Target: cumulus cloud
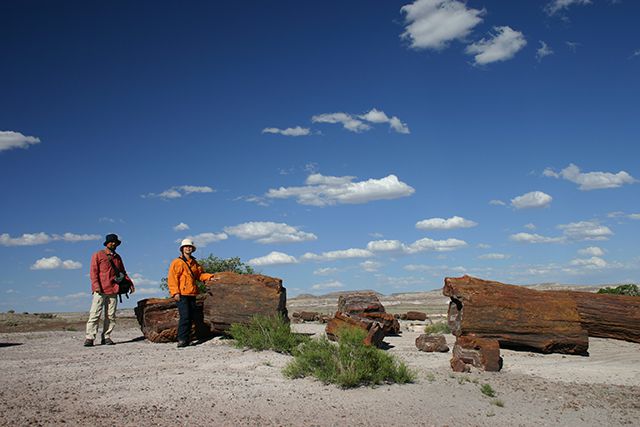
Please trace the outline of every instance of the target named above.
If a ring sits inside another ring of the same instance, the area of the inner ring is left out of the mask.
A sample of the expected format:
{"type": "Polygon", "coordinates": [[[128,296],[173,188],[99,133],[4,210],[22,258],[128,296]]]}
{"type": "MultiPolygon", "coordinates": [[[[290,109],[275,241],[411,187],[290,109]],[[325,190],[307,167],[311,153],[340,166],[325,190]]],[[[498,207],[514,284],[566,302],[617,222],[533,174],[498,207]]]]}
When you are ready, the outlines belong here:
{"type": "Polygon", "coordinates": [[[559,229],[563,230],[563,233],[568,239],[581,241],[584,240],[607,240],[613,233],[608,227],[600,224],[596,221],[582,221],[578,222],[572,223],[557,226],[559,229]]]}
{"type": "Polygon", "coordinates": [[[55,241],[77,242],[95,240],[99,240],[102,236],[95,234],[83,234],[65,233],[61,235],[57,234],[50,235],[41,231],[40,233],[27,233],[17,237],[12,237],[6,233],[0,234],[0,245],[5,246],[31,246],[45,244],[55,241]]]}
{"type": "Polygon", "coordinates": [[[311,289],[316,290],[335,289],[339,289],[344,287],[344,286],[341,282],[336,280],[336,281],[325,282],[312,285],[311,289]]]}
{"type": "Polygon", "coordinates": [[[40,139],[36,137],[30,136],[26,136],[19,132],[9,131],[0,131],[0,152],[17,148],[27,149],[29,146],[40,143],[40,139]]]}
{"type": "Polygon", "coordinates": [[[273,127],[265,128],[262,131],[262,133],[276,134],[280,134],[280,135],[297,137],[298,136],[307,136],[311,134],[310,128],[304,128],[299,126],[295,126],[297,127],[291,128],[281,129],[273,127]]]}
{"type": "MultiPolygon", "coordinates": [[[[132,280],[136,286],[136,292],[140,291],[139,290],[138,286],[156,286],[160,285],[160,281],[151,279],[148,278],[139,273],[135,273],[130,276],[132,280]]],[[[157,288],[156,291],[157,293],[157,288]]]]}
{"type": "Polygon", "coordinates": [[[595,256],[599,257],[604,255],[604,250],[599,247],[595,246],[591,246],[578,250],[578,254],[585,256],[595,256]]]}
{"type": "Polygon", "coordinates": [[[422,238],[409,245],[404,248],[404,251],[409,254],[412,254],[425,251],[430,251],[443,252],[456,250],[467,246],[466,242],[462,240],[451,238],[443,240],[434,240],[427,238],[422,238]]]}
{"type": "Polygon", "coordinates": [[[334,274],[338,272],[338,269],[336,268],[320,268],[313,271],[314,276],[315,275],[319,275],[322,276],[334,274]]]}
{"type": "Polygon", "coordinates": [[[405,22],[406,26],[401,38],[410,41],[410,47],[414,49],[424,49],[441,50],[447,47],[453,40],[463,40],[473,29],[477,25],[482,22],[482,17],[487,11],[468,8],[464,2],[453,0],[417,0],[412,3],[402,7],[400,12],[405,14],[405,22]]]}
{"type": "Polygon", "coordinates": [[[193,193],[211,193],[216,191],[208,186],[203,186],[184,185],[180,186],[174,186],[160,193],[150,193],[141,196],[144,198],[159,198],[167,200],[170,199],[174,199],[183,197],[193,193]]]}
{"type": "Polygon", "coordinates": [[[369,272],[373,272],[378,271],[378,270],[382,265],[381,263],[374,261],[368,260],[361,263],[360,262],[360,267],[365,271],[369,272]]]}
{"type": "Polygon", "coordinates": [[[562,243],[566,240],[562,237],[548,237],[536,234],[521,232],[522,233],[517,233],[510,236],[510,239],[517,242],[537,244],[540,243],[562,243]]]}
{"type": "MultiPolygon", "coordinates": [[[[207,233],[202,233],[195,235],[190,235],[185,237],[184,239],[188,239],[192,239],[197,248],[205,247],[209,244],[228,239],[228,235],[224,233],[219,233],[205,232],[207,233]]],[[[180,243],[183,239],[177,239],[175,243],[180,243]]]]}
{"type": "Polygon", "coordinates": [[[573,5],[584,5],[591,4],[591,0],[553,0],[547,4],[544,8],[544,10],[548,15],[552,16],[558,13],[563,11],[573,5]]]}
{"type": "Polygon", "coordinates": [[[318,239],[315,234],[301,231],[296,227],[290,226],[285,223],[265,222],[248,222],[239,225],[223,228],[226,233],[244,240],[254,240],[259,243],[265,244],[276,243],[286,243],[312,241],[318,239]]]}
{"type": "Polygon", "coordinates": [[[553,54],[554,53],[552,49],[543,41],[539,41],[541,45],[540,48],[537,49],[536,54],[536,58],[539,62],[545,57],[553,54]]]}
{"type": "Polygon", "coordinates": [[[454,216],[448,219],[440,218],[433,218],[422,220],[416,223],[415,227],[424,230],[441,229],[445,230],[461,228],[470,228],[479,225],[475,222],[458,216],[454,216]]]}
{"type": "Polygon", "coordinates": [[[599,269],[607,267],[607,263],[604,259],[594,256],[586,259],[574,259],[569,263],[573,266],[578,266],[590,269],[599,269]]]}
{"type": "Polygon", "coordinates": [[[79,262],[71,260],[67,260],[63,261],[57,255],[52,257],[39,259],[29,268],[32,270],[40,270],[63,269],[78,269],[82,268],[82,264],[79,262]]]}
{"type": "Polygon", "coordinates": [[[511,204],[514,208],[519,209],[541,208],[545,208],[549,206],[552,200],[551,196],[543,192],[539,191],[533,191],[517,197],[511,199],[511,204]]]}
{"type": "Polygon", "coordinates": [[[514,30],[508,26],[502,26],[498,27],[494,27],[494,33],[490,39],[483,39],[468,46],[465,50],[466,54],[474,55],[474,60],[476,65],[483,65],[499,61],[504,61],[513,58],[517,52],[521,50],[527,44],[526,40],[521,32],[514,30]]]}
{"type": "Polygon", "coordinates": [[[370,241],[367,245],[367,249],[374,252],[381,252],[404,251],[404,245],[398,240],[378,240],[376,241],[370,241]]]}
{"type": "Polygon", "coordinates": [[[489,254],[485,254],[478,256],[478,259],[493,260],[501,260],[510,258],[510,255],[499,253],[487,253],[489,254]]]}
{"type": "Polygon", "coordinates": [[[506,206],[506,203],[503,201],[495,199],[491,200],[489,202],[490,205],[501,206],[506,206]]]}
{"type": "Polygon", "coordinates": [[[312,123],[320,123],[341,124],[346,129],[353,132],[360,133],[371,129],[371,126],[365,122],[374,123],[372,124],[388,123],[391,129],[398,133],[406,134],[410,133],[409,127],[396,116],[390,117],[383,111],[373,108],[368,112],[361,115],[354,115],[341,112],[335,113],[327,113],[312,116],[312,123]]]}
{"type": "Polygon", "coordinates": [[[628,217],[630,219],[636,220],[640,220],[640,213],[635,213],[633,214],[629,214],[628,217]]]}
{"type": "Polygon", "coordinates": [[[353,182],[355,178],[350,176],[340,177],[325,176],[318,174],[312,174],[307,178],[305,187],[281,187],[277,189],[269,189],[265,197],[282,199],[289,198],[295,198],[299,204],[317,206],[323,206],[339,204],[361,204],[376,200],[391,199],[410,196],[416,191],[410,186],[398,180],[396,176],[392,175],[379,179],[370,179],[366,181],[353,182]]]}
{"type": "Polygon", "coordinates": [[[331,251],[320,254],[310,253],[306,253],[300,258],[307,261],[334,261],[342,259],[367,258],[372,257],[373,253],[369,250],[352,248],[351,249],[331,251]]]}
{"type": "Polygon", "coordinates": [[[619,171],[618,173],[602,172],[594,172],[582,173],[577,165],[571,164],[559,172],[555,172],[552,168],[547,168],[543,171],[543,175],[547,177],[562,178],[579,185],[579,189],[585,191],[600,189],[617,188],[623,185],[636,183],[638,181],[625,171],[619,171]]]}
{"type": "Polygon", "coordinates": [[[298,262],[296,258],[287,254],[281,252],[273,251],[268,254],[268,255],[251,259],[246,263],[256,266],[268,266],[273,265],[294,264],[298,262]]]}
{"type": "Polygon", "coordinates": [[[172,228],[175,231],[185,231],[190,229],[189,225],[185,223],[181,222],[172,228]]]}

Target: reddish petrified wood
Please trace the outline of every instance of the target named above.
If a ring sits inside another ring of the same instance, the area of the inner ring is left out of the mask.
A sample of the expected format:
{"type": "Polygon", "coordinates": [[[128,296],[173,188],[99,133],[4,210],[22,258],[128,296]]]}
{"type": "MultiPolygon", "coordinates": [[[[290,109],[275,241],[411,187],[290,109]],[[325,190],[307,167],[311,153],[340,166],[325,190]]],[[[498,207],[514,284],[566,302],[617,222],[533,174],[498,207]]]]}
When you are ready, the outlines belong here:
{"type": "MultiPolygon", "coordinates": [[[[137,306],[134,310],[144,336],[150,341],[157,343],[175,342],[177,339],[177,331],[179,315],[177,308],[176,301],[171,298],[152,298],[138,301],[137,306]]],[[[200,340],[209,338],[213,335],[207,326],[203,321],[202,308],[204,295],[196,297],[196,305],[197,309],[192,330],[192,337],[200,340]]]]}
{"type": "Polygon", "coordinates": [[[393,314],[388,313],[373,312],[363,313],[358,316],[369,319],[379,322],[382,326],[385,335],[396,335],[400,333],[400,326],[399,321],[395,318],[393,314]]]}
{"type": "Polygon", "coordinates": [[[203,320],[213,333],[225,333],[233,323],[245,324],[251,321],[252,317],[259,315],[267,316],[280,315],[288,321],[288,315],[286,305],[286,290],[282,285],[282,279],[261,275],[238,274],[231,272],[216,273],[205,283],[207,290],[203,305],[203,320]]]}
{"type": "Polygon", "coordinates": [[[355,292],[342,295],[339,295],[337,311],[339,312],[358,315],[365,313],[382,313],[386,312],[384,307],[380,302],[377,296],[374,292],[355,292]]]}
{"type": "Polygon", "coordinates": [[[545,353],[558,353],[586,355],[588,348],[588,334],[582,324],[575,299],[566,294],[537,291],[518,286],[489,281],[467,276],[457,278],[445,278],[444,295],[451,298],[448,315],[449,325],[454,335],[458,336],[475,334],[479,337],[497,339],[502,347],[507,348],[539,351],[545,353]]]}
{"type": "Polygon", "coordinates": [[[428,318],[427,317],[426,313],[417,311],[408,311],[406,314],[406,320],[411,321],[424,321],[428,318]]]}
{"type": "Polygon", "coordinates": [[[640,343],[640,297],[573,291],[547,291],[566,293],[576,301],[582,324],[587,331],[589,336],[623,340],[640,343]]]}
{"type": "Polygon", "coordinates": [[[457,372],[467,372],[471,369],[465,365],[470,365],[482,370],[496,372],[501,370],[503,361],[500,355],[500,348],[498,340],[492,339],[481,338],[471,335],[457,337],[452,353],[452,357],[450,364],[453,370],[457,372]]]}
{"type": "Polygon", "coordinates": [[[329,320],[325,329],[327,337],[331,340],[337,341],[342,328],[358,328],[368,333],[364,340],[364,344],[369,345],[373,345],[377,347],[381,346],[385,334],[379,322],[370,319],[344,313],[338,311],[333,318],[329,320]]]}
{"type": "Polygon", "coordinates": [[[449,348],[446,342],[444,335],[438,335],[422,334],[416,338],[415,343],[416,347],[421,351],[428,352],[448,352],[449,348]]]}

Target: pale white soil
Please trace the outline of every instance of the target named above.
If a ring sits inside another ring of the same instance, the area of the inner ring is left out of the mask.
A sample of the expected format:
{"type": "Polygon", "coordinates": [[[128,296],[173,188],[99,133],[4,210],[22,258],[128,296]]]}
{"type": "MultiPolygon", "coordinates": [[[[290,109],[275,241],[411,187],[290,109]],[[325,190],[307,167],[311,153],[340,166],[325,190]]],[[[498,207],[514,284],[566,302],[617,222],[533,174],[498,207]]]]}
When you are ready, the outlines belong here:
{"type": "MultiPolygon", "coordinates": [[[[83,333],[71,331],[0,333],[0,359],[2,370],[0,385],[0,426],[49,425],[148,426],[157,425],[224,426],[247,425],[270,426],[409,426],[597,426],[640,425],[640,344],[601,339],[590,339],[589,357],[536,354],[503,350],[504,369],[497,373],[453,374],[449,366],[450,353],[424,353],[417,350],[414,342],[420,331],[405,330],[399,337],[387,337],[388,351],[417,371],[418,379],[414,384],[367,387],[345,390],[310,379],[287,380],[280,372],[292,357],[268,351],[263,352],[245,351],[234,348],[230,341],[218,338],[183,349],[177,349],[174,344],[154,344],[142,339],[139,329],[123,325],[114,332],[115,346],[82,347],[83,333]],[[481,384],[489,384],[497,393],[493,398],[482,395],[481,384]]],[[[322,335],[324,324],[293,324],[296,331],[322,335]]],[[[455,338],[447,336],[451,348],[455,338]]]]}

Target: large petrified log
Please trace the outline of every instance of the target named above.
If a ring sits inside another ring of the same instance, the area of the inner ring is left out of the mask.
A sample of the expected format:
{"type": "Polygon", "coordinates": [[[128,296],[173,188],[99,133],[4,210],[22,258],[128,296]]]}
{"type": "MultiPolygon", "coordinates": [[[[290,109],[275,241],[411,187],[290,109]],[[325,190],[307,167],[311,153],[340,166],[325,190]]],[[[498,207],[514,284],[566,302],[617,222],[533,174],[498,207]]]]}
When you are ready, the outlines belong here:
{"type": "MultiPolygon", "coordinates": [[[[144,336],[150,341],[157,343],[175,342],[177,339],[177,329],[179,316],[176,301],[171,298],[152,298],[138,301],[137,306],[134,310],[144,336]]],[[[192,329],[192,336],[199,340],[210,338],[213,335],[209,328],[203,321],[203,315],[202,310],[204,295],[199,295],[196,299],[196,310],[194,322],[192,329]]]]}
{"type": "Polygon", "coordinates": [[[448,352],[449,348],[446,342],[445,336],[441,334],[435,335],[425,334],[421,334],[415,339],[415,344],[418,350],[426,352],[448,352]]]}
{"type": "Polygon", "coordinates": [[[573,291],[547,291],[557,293],[566,293],[575,300],[583,327],[587,330],[589,336],[623,340],[640,343],[640,297],[573,291]]]}
{"type": "Polygon", "coordinates": [[[453,334],[459,337],[465,335],[474,334],[481,338],[497,339],[501,347],[507,348],[539,351],[545,353],[558,353],[586,355],[588,348],[588,332],[582,325],[575,299],[566,294],[537,291],[518,286],[483,280],[465,275],[459,278],[445,278],[443,294],[451,298],[448,314],[449,325],[453,334]]]}
{"type": "Polygon", "coordinates": [[[256,274],[239,274],[231,272],[216,273],[205,283],[207,290],[203,305],[203,320],[209,327],[213,333],[225,333],[233,323],[245,324],[251,321],[252,317],[258,315],[268,316],[273,315],[280,315],[288,321],[288,315],[286,305],[286,290],[282,285],[282,279],[256,274]]]}
{"type": "Polygon", "coordinates": [[[367,335],[364,340],[364,344],[380,347],[385,335],[382,327],[380,323],[365,317],[360,317],[355,315],[351,315],[347,313],[342,313],[338,311],[333,318],[329,320],[325,329],[327,337],[331,340],[337,341],[342,328],[356,328],[361,329],[367,333],[367,335]]]}

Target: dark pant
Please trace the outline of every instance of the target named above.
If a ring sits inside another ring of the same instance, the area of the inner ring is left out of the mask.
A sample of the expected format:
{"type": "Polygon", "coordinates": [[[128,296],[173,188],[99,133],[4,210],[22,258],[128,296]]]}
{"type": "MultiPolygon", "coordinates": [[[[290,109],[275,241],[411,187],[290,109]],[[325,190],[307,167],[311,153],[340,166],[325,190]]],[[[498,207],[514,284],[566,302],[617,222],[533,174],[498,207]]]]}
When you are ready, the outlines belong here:
{"type": "Polygon", "coordinates": [[[190,334],[196,311],[196,296],[187,296],[181,295],[177,305],[179,314],[178,333],[177,337],[179,342],[190,342],[190,334]]]}

